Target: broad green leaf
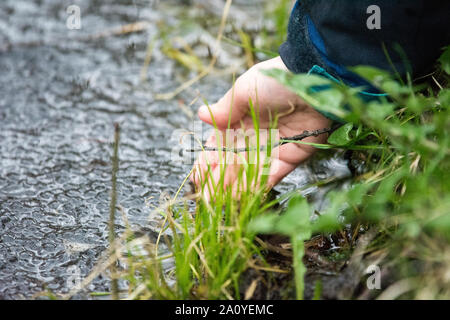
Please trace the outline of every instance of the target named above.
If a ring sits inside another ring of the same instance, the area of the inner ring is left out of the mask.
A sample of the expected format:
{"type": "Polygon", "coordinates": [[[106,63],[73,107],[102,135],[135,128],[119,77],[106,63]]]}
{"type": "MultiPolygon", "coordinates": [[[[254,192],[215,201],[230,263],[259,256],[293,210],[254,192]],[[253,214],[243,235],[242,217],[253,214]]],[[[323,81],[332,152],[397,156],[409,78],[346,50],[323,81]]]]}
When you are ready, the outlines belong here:
{"type": "Polygon", "coordinates": [[[364,109],[365,114],[369,119],[383,121],[388,116],[393,114],[394,112],[395,105],[391,104],[393,103],[376,101],[370,101],[365,107],[365,111],[364,109]]]}
{"type": "Polygon", "coordinates": [[[360,65],[362,66],[357,66],[349,68],[349,69],[369,82],[377,86],[386,81],[392,79],[391,75],[387,72],[383,70],[370,66],[360,65]]]}
{"type": "Polygon", "coordinates": [[[277,215],[273,214],[267,214],[269,215],[260,216],[254,219],[249,226],[249,231],[254,232],[265,234],[275,232],[275,226],[279,218],[277,215]]]}
{"type": "Polygon", "coordinates": [[[343,118],[349,112],[343,108],[344,104],[344,97],[343,93],[339,90],[335,88],[329,88],[314,92],[309,95],[317,102],[312,106],[320,111],[325,112],[331,113],[339,118],[343,118]]]}
{"type": "Polygon", "coordinates": [[[291,236],[295,235],[298,239],[299,237],[305,240],[309,239],[311,237],[310,218],[310,211],[309,206],[305,198],[301,196],[296,196],[289,201],[288,206],[286,213],[281,216],[276,226],[276,231],[283,234],[291,235],[291,236]]]}
{"type": "Polygon", "coordinates": [[[276,79],[283,84],[294,90],[307,90],[312,87],[321,86],[331,85],[332,81],[328,79],[321,76],[316,75],[298,74],[293,74],[280,69],[271,69],[269,70],[263,70],[262,73],[268,76],[272,77],[276,79]]]}
{"type": "Polygon", "coordinates": [[[339,118],[343,118],[348,113],[343,107],[344,94],[334,86],[338,85],[331,80],[324,77],[312,74],[294,74],[277,69],[262,71],[265,75],[270,76],[278,80],[282,84],[297,94],[306,102],[320,111],[331,113],[339,118]]]}
{"type": "Polygon", "coordinates": [[[272,214],[267,215],[255,218],[249,226],[250,231],[262,233],[277,233],[292,236],[300,237],[305,240],[309,239],[311,237],[310,214],[309,206],[306,200],[301,196],[294,196],[289,202],[286,212],[279,216],[272,214]]]}
{"type": "Polygon", "coordinates": [[[303,262],[303,258],[305,253],[304,242],[305,239],[299,234],[291,236],[291,241],[293,248],[293,261],[295,273],[295,279],[297,299],[299,300],[303,300],[304,294],[304,277],[307,270],[303,262]]]}
{"type": "Polygon", "coordinates": [[[349,144],[352,140],[352,136],[351,138],[350,133],[351,132],[353,128],[353,124],[352,123],[348,123],[342,126],[332,133],[328,139],[328,143],[338,146],[345,146],[349,144]]]}
{"type": "Polygon", "coordinates": [[[439,99],[439,101],[442,107],[450,107],[450,89],[445,89],[441,90],[438,97],[439,99]]]}
{"type": "Polygon", "coordinates": [[[339,220],[339,215],[340,217],[339,211],[335,211],[335,212],[323,214],[315,221],[314,222],[312,226],[312,229],[314,233],[331,233],[336,231],[339,230],[342,225],[342,224],[339,220]]]}
{"type": "Polygon", "coordinates": [[[340,219],[341,213],[347,206],[347,192],[330,192],[328,199],[329,199],[329,204],[326,210],[313,222],[312,227],[314,233],[316,232],[327,233],[334,232],[341,227],[341,223],[340,219]]]}
{"type": "Polygon", "coordinates": [[[428,229],[433,230],[438,230],[445,234],[447,234],[447,236],[450,236],[449,234],[450,230],[450,213],[446,213],[439,216],[433,219],[427,223],[425,227],[428,229]]]}
{"type": "Polygon", "coordinates": [[[442,68],[446,73],[450,75],[450,46],[447,46],[445,49],[444,53],[440,56],[439,61],[442,67],[442,68]]]}

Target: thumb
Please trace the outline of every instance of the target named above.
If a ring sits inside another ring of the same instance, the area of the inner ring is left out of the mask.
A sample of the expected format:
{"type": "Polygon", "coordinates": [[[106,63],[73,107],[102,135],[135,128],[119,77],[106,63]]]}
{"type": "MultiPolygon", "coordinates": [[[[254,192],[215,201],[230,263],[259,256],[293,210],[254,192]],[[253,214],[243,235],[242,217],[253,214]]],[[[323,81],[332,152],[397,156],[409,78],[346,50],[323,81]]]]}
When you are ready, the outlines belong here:
{"type": "Polygon", "coordinates": [[[198,115],[201,120],[212,125],[213,123],[213,118],[219,128],[223,129],[227,128],[229,120],[231,125],[237,122],[245,116],[248,110],[248,93],[237,85],[231,89],[216,103],[210,106],[211,113],[207,106],[202,106],[198,111],[198,115]]]}

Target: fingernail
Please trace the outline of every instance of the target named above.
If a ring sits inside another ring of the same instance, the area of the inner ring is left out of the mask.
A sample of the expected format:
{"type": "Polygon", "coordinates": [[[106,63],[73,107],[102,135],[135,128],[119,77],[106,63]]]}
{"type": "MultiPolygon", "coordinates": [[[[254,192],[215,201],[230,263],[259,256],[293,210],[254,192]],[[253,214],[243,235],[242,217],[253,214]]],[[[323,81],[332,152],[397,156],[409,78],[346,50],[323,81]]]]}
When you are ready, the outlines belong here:
{"type": "Polygon", "coordinates": [[[206,114],[208,111],[207,106],[204,105],[202,106],[198,109],[198,114],[206,114]]]}

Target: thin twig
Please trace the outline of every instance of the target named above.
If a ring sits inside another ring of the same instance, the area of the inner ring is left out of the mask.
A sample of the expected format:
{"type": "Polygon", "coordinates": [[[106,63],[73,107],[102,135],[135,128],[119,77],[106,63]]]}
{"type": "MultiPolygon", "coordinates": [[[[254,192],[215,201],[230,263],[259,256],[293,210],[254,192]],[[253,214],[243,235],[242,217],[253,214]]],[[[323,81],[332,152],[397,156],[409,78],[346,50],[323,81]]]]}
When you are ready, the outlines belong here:
{"type": "MultiPolygon", "coordinates": [[[[272,146],[272,149],[285,144],[290,143],[294,143],[294,141],[300,141],[304,139],[312,136],[316,137],[322,134],[331,132],[332,128],[323,128],[325,129],[320,129],[312,131],[305,131],[301,134],[290,137],[283,137],[277,142],[272,146]]],[[[186,152],[191,152],[212,151],[216,151],[229,152],[238,153],[258,150],[259,149],[255,147],[251,148],[242,147],[244,148],[230,148],[224,147],[220,148],[203,146],[203,148],[193,149],[187,149],[186,152]]],[[[260,146],[259,151],[263,151],[267,149],[267,146],[260,146]]]]}
{"type": "MultiPolygon", "coordinates": [[[[117,199],[117,183],[118,161],[118,152],[120,133],[120,128],[118,123],[115,123],[114,126],[115,131],[114,136],[114,142],[112,164],[112,186],[110,206],[109,229],[109,239],[110,247],[113,248],[113,244],[115,240],[115,215],[117,199]]],[[[110,268],[111,275],[112,281],[111,285],[112,299],[114,300],[118,300],[118,281],[116,277],[116,270],[114,262],[110,268]]]]}

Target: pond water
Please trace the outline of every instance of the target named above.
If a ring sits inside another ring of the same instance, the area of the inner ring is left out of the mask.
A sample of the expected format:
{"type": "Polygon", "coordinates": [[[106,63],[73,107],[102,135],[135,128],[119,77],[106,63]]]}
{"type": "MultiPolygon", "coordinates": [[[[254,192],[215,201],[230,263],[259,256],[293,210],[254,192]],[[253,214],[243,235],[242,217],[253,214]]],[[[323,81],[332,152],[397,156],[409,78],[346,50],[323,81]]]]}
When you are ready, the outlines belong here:
{"type": "MultiPolygon", "coordinates": [[[[206,11],[201,1],[134,1],[130,0],[92,1],[71,1],[81,8],[81,30],[70,30],[66,27],[68,2],[51,0],[2,0],[0,7],[0,299],[29,298],[46,287],[56,293],[67,293],[69,284],[67,280],[75,271],[83,277],[87,275],[107,246],[113,122],[121,124],[120,167],[118,175],[118,203],[124,208],[133,227],[155,232],[148,218],[151,205],[158,205],[162,191],[173,195],[191,168],[189,164],[170,161],[173,144],[173,131],[190,128],[193,120],[189,116],[199,105],[189,103],[199,92],[211,102],[218,98],[229,88],[231,76],[210,75],[174,99],[167,101],[155,100],[155,94],[170,91],[194,75],[162,53],[160,35],[161,25],[176,27],[183,17],[200,13],[207,19],[218,13],[213,11],[223,2],[218,1],[206,11]],[[105,35],[105,31],[144,19],[148,23],[143,31],[120,35],[105,35]],[[151,61],[144,81],[140,78],[150,39],[156,39],[151,61]]],[[[298,168],[277,190],[284,191],[303,186],[310,181],[349,174],[344,159],[332,158],[298,168]]],[[[215,37],[214,30],[194,29],[191,34],[184,35],[186,40],[191,42],[200,55],[205,52],[202,44],[215,37]]],[[[249,26],[246,13],[255,15],[251,1],[237,1],[234,19],[244,27],[255,28],[255,22],[249,26]]],[[[219,65],[225,66],[230,61],[241,64],[240,48],[231,48],[219,58],[219,65]]],[[[100,275],[88,289],[95,291],[109,291],[109,281],[100,275]]],[[[117,233],[124,231],[122,219],[117,218],[117,233]]]]}

